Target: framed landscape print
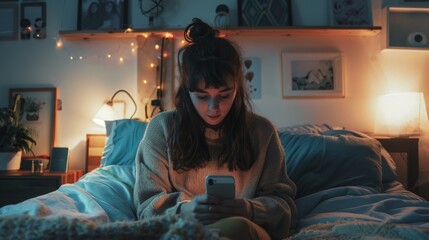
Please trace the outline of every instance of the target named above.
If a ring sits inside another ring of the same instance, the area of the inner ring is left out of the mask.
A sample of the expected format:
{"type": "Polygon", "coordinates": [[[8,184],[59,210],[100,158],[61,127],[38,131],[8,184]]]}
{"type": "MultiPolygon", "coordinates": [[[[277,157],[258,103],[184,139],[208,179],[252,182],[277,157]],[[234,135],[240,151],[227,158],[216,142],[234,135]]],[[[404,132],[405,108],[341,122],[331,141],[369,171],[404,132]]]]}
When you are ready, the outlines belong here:
{"type": "MultiPolygon", "coordinates": [[[[36,145],[33,146],[32,150],[37,157],[44,158],[49,157],[52,148],[55,142],[55,136],[57,104],[57,88],[11,88],[9,92],[9,102],[15,94],[20,94],[25,100],[25,112],[21,122],[35,132],[35,137],[36,145]]],[[[33,157],[32,155],[24,156],[25,157],[33,157]]]]}
{"type": "Polygon", "coordinates": [[[283,98],[299,98],[322,97],[344,97],[344,61],[341,53],[337,52],[308,53],[288,52],[282,52],[282,80],[283,98]]]}
{"type": "Polygon", "coordinates": [[[126,29],[128,26],[128,0],[78,0],[78,21],[77,25],[78,30],[117,30],[126,29]]]}
{"type": "Polygon", "coordinates": [[[330,25],[335,26],[373,26],[372,15],[372,9],[371,0],[328,0],[329,4],[328,8],[329,14],[329,19],[330,25]]]}

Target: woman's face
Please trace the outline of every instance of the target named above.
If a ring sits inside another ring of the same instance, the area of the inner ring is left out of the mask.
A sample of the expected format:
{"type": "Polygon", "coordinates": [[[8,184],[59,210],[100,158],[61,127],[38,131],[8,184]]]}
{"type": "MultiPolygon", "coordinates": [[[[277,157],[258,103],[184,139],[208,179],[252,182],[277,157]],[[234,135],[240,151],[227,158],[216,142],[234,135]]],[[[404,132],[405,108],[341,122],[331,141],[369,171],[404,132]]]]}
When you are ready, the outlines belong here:
{"type": "Polygon", "coordinates": [[[194,106],[198,113],[204,120],[208,125],[214,126],[220,124],[226,116],[230,110],[234,101],[236,95],[236,91],[233,85],[229,86],[224,86],[217,88],[211,87],[205,88],[205,84],[204,81],[200,81],[198,85],[198,90],[193,92],[189,92],[191,100],[194,106]]]}

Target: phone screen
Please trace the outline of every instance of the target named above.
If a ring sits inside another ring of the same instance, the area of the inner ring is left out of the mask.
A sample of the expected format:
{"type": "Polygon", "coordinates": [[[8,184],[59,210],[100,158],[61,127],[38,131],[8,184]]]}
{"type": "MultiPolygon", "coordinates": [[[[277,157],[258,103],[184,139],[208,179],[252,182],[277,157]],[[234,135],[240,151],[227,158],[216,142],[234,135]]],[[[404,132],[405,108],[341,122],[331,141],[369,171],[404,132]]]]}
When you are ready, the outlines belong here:
{"type": "Polygon", "coordinates": [[[206,193],[211,196],[213,196],[217,198],[222,200],[233,199],[235,198],[235,181],[233,177],[231,176],[210,175],[206,177],[206,193]]]}

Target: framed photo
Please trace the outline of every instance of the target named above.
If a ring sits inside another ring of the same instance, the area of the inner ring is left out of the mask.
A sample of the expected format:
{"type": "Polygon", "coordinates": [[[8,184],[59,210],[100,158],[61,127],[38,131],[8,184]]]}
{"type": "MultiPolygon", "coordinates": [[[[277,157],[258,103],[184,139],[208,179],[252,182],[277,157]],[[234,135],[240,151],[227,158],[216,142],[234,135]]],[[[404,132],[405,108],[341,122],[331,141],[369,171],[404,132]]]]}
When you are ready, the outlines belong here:
{"type": "Polygon", "coordinates": [[[0,1],[0,40],[17,40],[18,38],[18,4],[16,3],[1,3],[0,1]]]}
{"type": "Polygon", "coordinates": [[[25,2],[21,4],[21,19],[20,23],[21,31],[21,39],[26,40],[33,38],[36,39],[42,39],[46,38],[46,2],[25,2]]]}
{"type": "Polygon", "coordinates": [[[337,52],[310,53],[282,52],[282,82],[283,98],[297,98],[320,97],[344,97],[344,63],[342,54],[337,52]]]}
{"type": "MultiPolygon", "coordinates": [[[[22,123],[31,128],[35,133],[36,146],[35,144],[32,149],[36,157],[44,158],[49,157],[51,150],[55,143],[55,138],[57,103],[57,88],[11,88],[9,92],[10,105],[14,95],[21,94],[25,101],[25,112],[22,121],[22,123]]],[[[32,155],[24,156],[25,157],[33,157],[32,155]]]]}
{"type": "Polygon", "coordinates": [[[117,30],[124,29],[128,27],[128,0],[78,0],[78,21],[77,25],[78,30],[117,30]]]}
{"type": "Polygon", "coordinates": [[[332,26],[373,26],[372,17],[372,11],[371,0],[328,0],[329,4],[328,8],[329,12],[329,21],[332,26]]]}
{"type": "Polygon", "coordinates": [[[238,0],[238,22],[239,26],[288,26],[292,25],[292,11],[291,0],[266,0],[262,1],[258,0],[238,0]]]}

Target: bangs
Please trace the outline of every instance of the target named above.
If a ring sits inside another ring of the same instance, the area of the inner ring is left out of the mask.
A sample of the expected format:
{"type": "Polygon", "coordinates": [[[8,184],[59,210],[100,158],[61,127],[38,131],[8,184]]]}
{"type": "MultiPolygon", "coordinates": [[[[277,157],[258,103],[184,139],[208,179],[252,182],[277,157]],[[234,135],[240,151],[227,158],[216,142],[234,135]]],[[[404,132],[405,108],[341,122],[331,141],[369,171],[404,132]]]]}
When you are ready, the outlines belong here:
{"type": "Polygon", "coordinates": [[[189,73],[189,78],[188,87],[189,91],[193,92],[198,90],[198,84],[201,80],[205,82],[205,88],[211,87],[218,88],[223,86],[227,86],[231,81],[235,83],[233,80],[237,73],[232,69],[230,65],[225,62],[222,62],[216,59],[210,59],[208,60],[200,60],[193,64],[190,72],[189,73]]]}

